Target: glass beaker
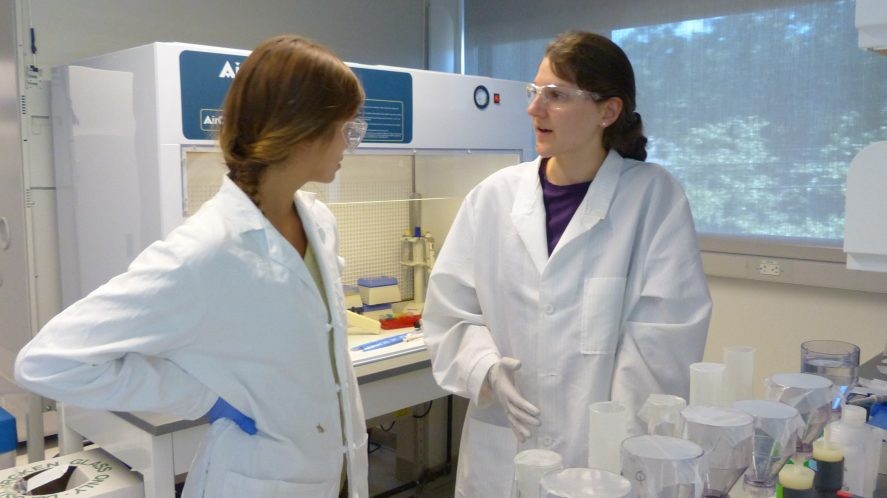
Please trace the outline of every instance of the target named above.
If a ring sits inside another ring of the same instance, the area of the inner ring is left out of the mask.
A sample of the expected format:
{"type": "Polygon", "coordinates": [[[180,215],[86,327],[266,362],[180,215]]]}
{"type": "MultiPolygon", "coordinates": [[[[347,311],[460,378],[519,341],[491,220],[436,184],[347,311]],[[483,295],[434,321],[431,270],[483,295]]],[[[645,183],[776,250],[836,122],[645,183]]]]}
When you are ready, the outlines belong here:
{"type": "Polygon", "coordinates": [[[856,344],[835,340],[812,340],[801,343],[801,372],[823,376],[831,380],[838,390],[832,405],[833,410],[838,410],[842,399],[848,390],[857,384],[860,359],[860,349],[856,344]]]}
{"type": "Polygon", "coordinates": [[[557,453],[549,450],[539,449],[530,449],[519,452],[514,458],[514,475],[511,498],[540,498],[539,482],[546,473],[562,469],[562,457],[557,453]]]}
{"type": "Polygon", "coordinates": [[[804,430],[805,425],[797,409],[780,402],[765,400],[744,400],[734,402],[733,407],[742,410],[754,418],[754,430],[752,456],[750,465],[744,477],[744,482],[751,487],[766,490],[772,490],[776,484],[778,473],[789,457],[794,453],[800,433],[804,430]]]}
{"type": "Polygon", "coordinates": [[[765,399],[782,402],[797,409],[806,425],[806,429],[799,439],[797,446],[797,452],[807,458],[812,451],[812,442],[819,437],[823,429],[830,419],[831,413],[831,403],[835,395],[835,390],[832,381],[822,376],[803,373],[777,373],[766,379],[765,384],[765,399]]]}
{"type": "Polygon", "coordinates": [[[702,448],[694,442],[673,437],[654,435],[641,435],[628,438],[623,441],[621,454],[622,466],[622,475],[631,482],[633,494],[636,498],[701,498],[704,487],[703,476],[707,474],[707,468],[702,448]]]}
{"type": "Polygon", "coordinates": [[[628,435],[628,430],[633,416],[624,405],[615,401],[606,401],[589,404],[588,456],[587,463],[589,468],[595,468],[617,473],[621,470],[620,451],[622,442],[628,435]]]}
{"type": "Polygon", "coordinates": [[[735,408],[721,407],[692,406],[683,410],[681,414],[685,421],[685,438],[699,445],[705,453],[709,470],[705,485],[704,496],[726,498],[730,490],[747,469],[751,461],[754,431],[754,420],[751,415],[735,408]]]}
{"type": "Polygon", "coordinates": [[[600,469],[574,468],[550,472],[543,476],[540,482],[540,498],[625,498],[631,496],[631,483],[620,475],[600,469]]]}

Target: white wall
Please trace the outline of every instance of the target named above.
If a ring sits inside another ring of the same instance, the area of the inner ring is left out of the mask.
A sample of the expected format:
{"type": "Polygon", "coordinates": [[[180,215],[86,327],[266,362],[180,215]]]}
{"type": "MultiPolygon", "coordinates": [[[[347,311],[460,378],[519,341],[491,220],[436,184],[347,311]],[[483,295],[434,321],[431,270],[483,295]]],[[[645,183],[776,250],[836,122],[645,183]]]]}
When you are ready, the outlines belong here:
{"type": "Polygon", "coordinates": [[[428,62],[427,69],[446,72],[462,73],[463,69],[461,56],[463,51],[462,42],[462,33],[464,13],[464,5],[463,0],[430,0],[428,6],[428,22],[427,26],[428,36],[427,58],[428,62]]]}
{"type": "Polygon", "coordinates": [[[745,345],[756,347],[754,385],[756,397],[763,396],[763,379],[774,373],[800,370],[800,345],[803,341],[818,339],[838,339],[858,345],[861,349],[861,363],[884,351],[887,340],[887,294],[839,290],[805,286],[716,277],[709,277],[709,284],[714,304],[714,308],[705,357],[705,361],[722,362],[724,346],[745,345]]]}
{"type": "Polygon", "coordinates": [[[282,33],[297,33],[313,39],[329,47],[345,60],[352,62],[424,68],[424,2],[415,0],[189,0],[185,2],[174,0],[31,0],[31,17],[37,36],[39,67],[49,67],[87,57],[157,41],[186,42],[250,50],[265,38],[282,33]]]}

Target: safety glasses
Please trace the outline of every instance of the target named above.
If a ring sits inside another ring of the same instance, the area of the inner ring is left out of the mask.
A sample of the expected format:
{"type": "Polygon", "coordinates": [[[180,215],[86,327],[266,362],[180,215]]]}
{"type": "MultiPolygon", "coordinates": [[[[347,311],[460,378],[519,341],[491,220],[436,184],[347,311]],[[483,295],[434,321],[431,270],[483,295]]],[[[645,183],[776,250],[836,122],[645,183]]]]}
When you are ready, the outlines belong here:
{"type": "Polygon", "coordinates": [[[356,149],[362,141],[366,133],[369,124],[364,120],[360,118],[356,118],[356,119],[345,122],[342,128],[342,133],[347,145],[346,146],[346,150],[350,153],[356,149]]]}
{"type": "Polygon", "coordinates": [[[600,100],[601,96],[597,93],[575,88],[561,86],[552,84],[540,86],[533,83],[529,83],[526,88],[528,102],[532,103],[537,96],[541,98],[541,103],[551,109],[561,109],[569,105],[574,101],[580,98],[589,98],[594,101],[600,100]]]}

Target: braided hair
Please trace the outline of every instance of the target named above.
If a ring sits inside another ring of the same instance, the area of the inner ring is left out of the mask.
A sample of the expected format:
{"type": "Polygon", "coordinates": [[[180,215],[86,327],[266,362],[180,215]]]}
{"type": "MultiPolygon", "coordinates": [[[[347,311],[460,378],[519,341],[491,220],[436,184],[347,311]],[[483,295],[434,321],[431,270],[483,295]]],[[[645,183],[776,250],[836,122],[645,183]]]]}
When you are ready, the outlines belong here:
{"type": "Polygon", "coordinates": [[[219,136],[219,144],[232,181],[236,184],[259,206],[258,185],[266,166],[288,159],[299,143],[334,136],[336,124],[355,115],[363,102],[364,96],[360,83],[351,69],[325,47],[297,35],[280,35],[262,42],[239,67],[223,106],[224,119],[219,136]]]}

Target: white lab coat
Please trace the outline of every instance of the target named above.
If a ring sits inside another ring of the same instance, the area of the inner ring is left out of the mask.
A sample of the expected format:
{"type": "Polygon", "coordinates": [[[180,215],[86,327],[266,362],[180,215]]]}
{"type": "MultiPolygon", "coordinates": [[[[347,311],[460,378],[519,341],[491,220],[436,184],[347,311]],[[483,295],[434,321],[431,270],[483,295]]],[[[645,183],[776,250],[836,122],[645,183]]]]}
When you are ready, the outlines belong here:
{"type": "Polygon", "coordinates": [[[301,257],[235,184],[226,178],[219,192],[185,223],[140,254],[126,271],[52,319],[18,355],[15,378],[23,387],[47,397],[90,408],[123,411],[153,411],[193,419],[201,418],[220,396],[257,422],[258,434],[249,436],[227,419],[218,420],[207,433],[190,468],[184,496],[214,498],[239,497],[338,497],[343,462],[347,462],[350,498],[367,497],[367,439],[362,406],[348,351],[335,221],[330,211],[310,193],[296,192],[295,203],[324,280],[330,314],[301,257]],[[334,337],[335,364],[330,360],[330,333],[334,337]],[[341,382],[336,384],[333,368],[341,382]]]}
{"type": "Polygon", "coordinates": [[[425,339],[431,354],[434,376],[444,390],[472,399],[463,430],[455,496],[477,498],[509,497],[517,442],[501,408],[481,386],[490,366],[504,355],[523,361],[515,382],[524,396],[541,410],[541,426],[535,429],[533,440],[520,448],[538,447],[553,450],[563,457],[565,467],[587,467],[588,405],[596,401],[619,400],[635,413],[650,393],[668,393],[686,397],[689,390],[688,364],[701,360],[712,306],[700,259],[692,217],[682,188],[665,170],[656,165],[625,159],[611,150],[550,257],[547,249],[545,211],[538,172],[540,159],[498,171],[474,188],[464,200],[431,274],[423,320],[425,339]]]}

